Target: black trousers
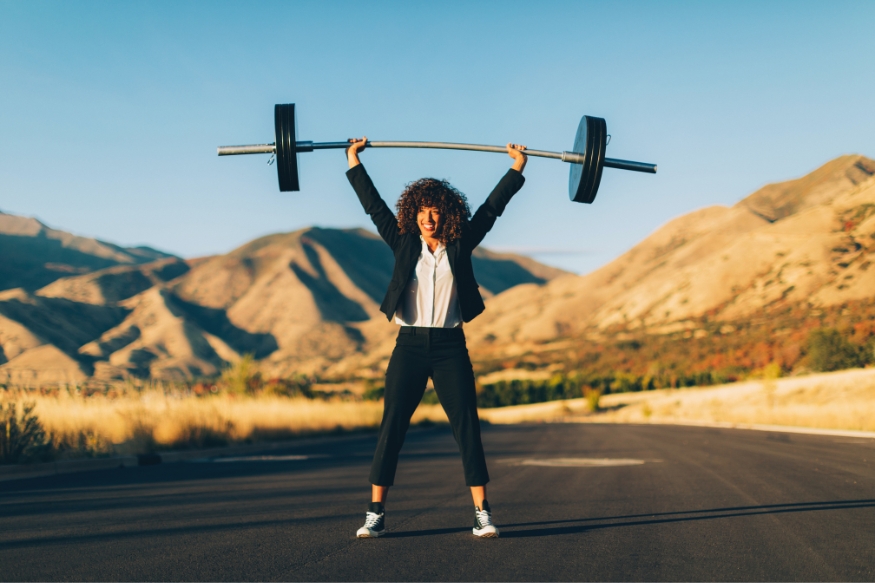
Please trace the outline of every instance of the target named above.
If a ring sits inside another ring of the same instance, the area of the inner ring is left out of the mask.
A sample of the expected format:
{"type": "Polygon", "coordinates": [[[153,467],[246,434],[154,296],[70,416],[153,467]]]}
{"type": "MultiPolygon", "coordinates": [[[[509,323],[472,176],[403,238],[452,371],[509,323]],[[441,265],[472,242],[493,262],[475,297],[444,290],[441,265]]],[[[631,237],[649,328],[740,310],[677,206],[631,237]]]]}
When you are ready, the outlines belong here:
{"type": "Polygon", "coordinates": [[[462,329],[402,327],[396,340],[396,345],[387,368],[384,399],[384,411],[369,480],[375,485],[393,486],[400,451],[412,416],[422,398],[429,376],[433,379],[434,388],[448,417],[461,454],[467,486],[485,485],[489,480],[481,439],[479,419],[477,414],[474,376],[462,329]]]}

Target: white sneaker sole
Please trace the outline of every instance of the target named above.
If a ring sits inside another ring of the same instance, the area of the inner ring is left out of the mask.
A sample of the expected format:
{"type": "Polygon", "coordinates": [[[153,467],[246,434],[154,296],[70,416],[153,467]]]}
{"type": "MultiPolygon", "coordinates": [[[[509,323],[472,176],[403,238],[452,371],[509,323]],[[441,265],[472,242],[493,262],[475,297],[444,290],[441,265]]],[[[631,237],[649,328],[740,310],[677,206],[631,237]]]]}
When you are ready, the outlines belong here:
{"type": "Polygon", "coordinates": [[[479,530],[475,528],[471,532],[476,536],[482,538],[499,538],[499,532],[495,527],[479,530]]]}
{"type": "Polygon", "coordinates": [[[363,529],[358,530],[356,534],[358,538],[377,538],[385,534],[385,530],[381,531],[374,531],[370,529],[363,529]]]}

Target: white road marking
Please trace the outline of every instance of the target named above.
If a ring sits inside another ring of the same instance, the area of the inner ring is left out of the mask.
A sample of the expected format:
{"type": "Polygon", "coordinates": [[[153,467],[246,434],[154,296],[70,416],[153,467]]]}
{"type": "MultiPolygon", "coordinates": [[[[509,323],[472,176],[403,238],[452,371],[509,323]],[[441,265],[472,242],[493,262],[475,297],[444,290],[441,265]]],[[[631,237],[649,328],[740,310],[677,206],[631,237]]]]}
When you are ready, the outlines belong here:
{"type": "Polygon", "coordinates": [[[514,465],[558,467],[601,467],[624,466],[643,465],[647,460],[620,458],[537,458],[533,459],[528,459],[502,460],[506,463],[514,465]]]}
{"type": "Polygon", "coordinates": [[[325,455],[258,455],[256,456],[240,456],[213,458],[209,461],[216,462],[246,462],[269,461],[300,461],[304,460],[329,457],[325,455]]]}

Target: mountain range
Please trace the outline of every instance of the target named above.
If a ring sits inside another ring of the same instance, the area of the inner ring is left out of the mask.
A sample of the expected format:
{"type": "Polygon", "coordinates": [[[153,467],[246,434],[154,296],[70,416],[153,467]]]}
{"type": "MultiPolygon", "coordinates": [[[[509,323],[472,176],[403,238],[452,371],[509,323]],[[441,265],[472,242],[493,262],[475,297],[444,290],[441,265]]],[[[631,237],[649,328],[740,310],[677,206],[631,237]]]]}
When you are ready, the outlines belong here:
{"type": "Polygon", "coordinates": [[[487,311],[469,327],[467,334],[477,340],[489,339],[492,350],[518,352],[561,337],[587,337],[598,339],[608,333],[668,334],[685,331],[700,335],[708,333],[699,326],[702,318],[724,323],[747,319],[780,305],[806,304],[813,308],[831,306],[875,297],[875,234],[875,161],[860,155],[846,155],[831,161],[802,178],[764,186],[731,207],[710,206],[673,219],[612,262],[584,276],[562,276],[540,286],[522,285],[490,300],[487,311]]]}
{"type": "MultiPolygon", "coordinates": [[[[266,376],[317,375],[325,378],[378,377],[392,349],[395,327],[377,310],[392,273],[392,255],[380,239],[368,231],[313,228],[259,238],[223,255],[185,260],[147,248],[125,248],[47,228],[34,219],[0,213],[0,253],[3,257],[0,290],[0,381],[28,384],[114,380],[132,377],[181,380],[214,375],[244,354],[253,354],[266,376]]],[[[782,306],[803,306],[803,311],[847,305],[875,297],[875,160],[858,154],[839,157],[801,178],[765,186],[730,207],[712,205],[668,222],[615,260],[588,275],[576,276],[520,256],[477,249],[474,266],[488,310],[465,327],[475,359],[511,359],[566,344],[608,342],[631,335],[695,338],[733,333],[738,323],[761,317],[782,306]]]]}
{"type": "MultiPolygon", "coordinates": [[[[178,380],[213,376],[245,354],[253,354],[268,375],[323,374],[351,356],[362,355],[391,338],[394,328],[377,309],[392,273],[392,251],[375,235],[362,229],[342,230],[313,228],[261,237],[224,255],[187,260],[146,248],[125,248],[47,228],[34,219],[3,214],[0,250],[8,275],[0,281],[0,381],[19,384],[68,383],[86,380],[110,381],[133,377],[178,380]]],[[[483,293],[487,298],[520,284],[539,285],[566,272],[520,256],[478,250],[473,258],[483,293]]]]}

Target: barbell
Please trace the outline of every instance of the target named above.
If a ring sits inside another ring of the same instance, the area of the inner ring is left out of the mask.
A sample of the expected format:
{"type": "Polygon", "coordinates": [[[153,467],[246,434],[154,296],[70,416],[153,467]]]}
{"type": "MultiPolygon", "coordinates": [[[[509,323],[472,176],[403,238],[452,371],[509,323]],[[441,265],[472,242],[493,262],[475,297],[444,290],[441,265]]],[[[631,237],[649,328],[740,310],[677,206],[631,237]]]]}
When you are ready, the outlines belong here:
{"type": "MultiPolygon", "coordinates": [[[[654,164],[609,158],[605,157],[608,136],[605,119],[591,116],[583,116],[578,126],[572,151],[557,152],[528,149],[524,152],[530,156],[557,159],[571,164],[569,179],[569,197],[572,201],[591,204],[598,193],[603,167],[655,174],[658,167],[654,164]]],[[[295,104],[276,104],[274,113],[275,129],[275,142],[268,144],[218,147],[218,156],[249,154],[275,154],[280,192],[299,191],[297,154],[316,150],[349,148],[349,142],[317,142],[297,140],[295,104]]],[[[506,153],[506,147],[462,143],[395,141],[368,141],[365,146],[373,148],[421,148],[467,150],[485,152],[506,153]]]]}

